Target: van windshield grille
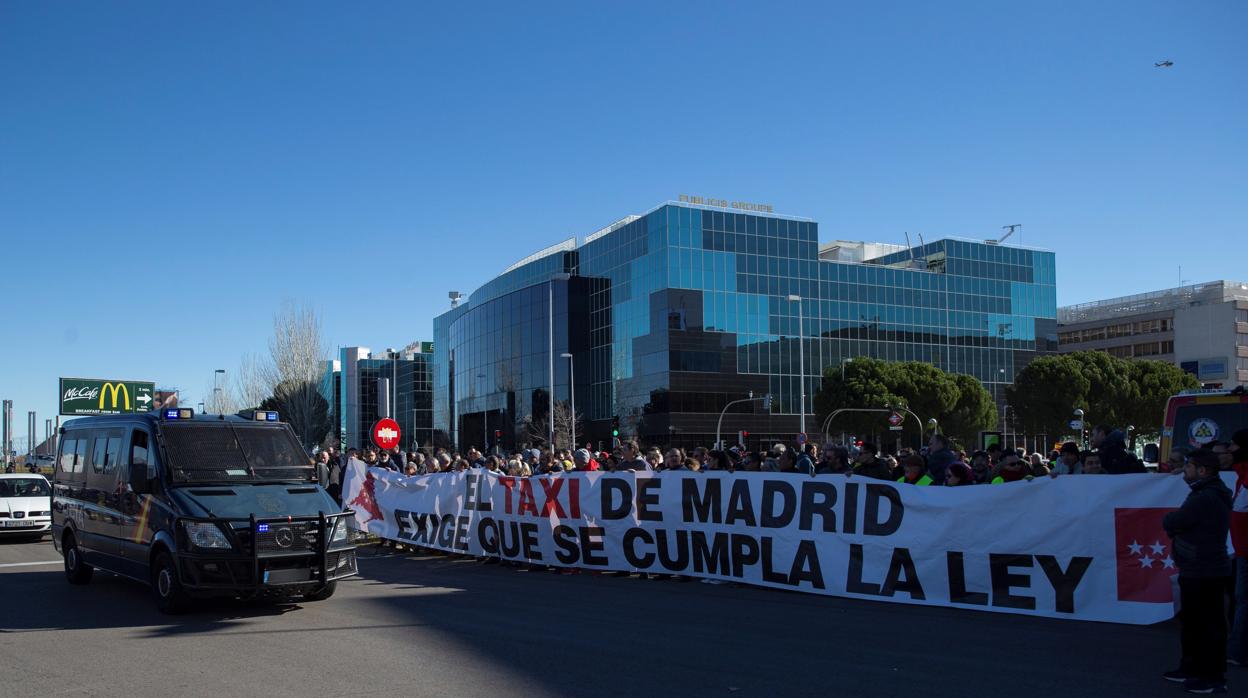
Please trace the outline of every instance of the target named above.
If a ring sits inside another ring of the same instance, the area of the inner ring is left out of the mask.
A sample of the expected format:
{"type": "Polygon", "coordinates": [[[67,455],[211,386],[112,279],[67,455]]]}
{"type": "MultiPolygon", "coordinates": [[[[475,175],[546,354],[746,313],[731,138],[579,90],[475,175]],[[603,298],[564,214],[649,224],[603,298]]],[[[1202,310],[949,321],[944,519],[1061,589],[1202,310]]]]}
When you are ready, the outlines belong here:
{"type": "Polygon", "coordinates": [[[193,423],[163,425],[162,436],[174,478],[183,481],[200,481],[313,480],[315,472],[304,452],[285,427],[238,425],[225,422],[215,424],[193,423]]]}

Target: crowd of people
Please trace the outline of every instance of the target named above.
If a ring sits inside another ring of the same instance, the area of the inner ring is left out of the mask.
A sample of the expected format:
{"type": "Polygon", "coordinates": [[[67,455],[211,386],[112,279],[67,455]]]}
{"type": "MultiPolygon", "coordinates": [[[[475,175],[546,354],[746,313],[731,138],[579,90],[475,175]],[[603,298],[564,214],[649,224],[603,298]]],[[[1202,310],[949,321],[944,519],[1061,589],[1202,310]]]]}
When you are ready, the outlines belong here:
{"type": "MultiPolygon", "coordinates": [[[[643,447],[635,440],[622,440],[610,451],[593,451],[588,448],[570,449],[523,448],[511,454],[486,453],[472,446],[462,453],[439,448],[430,453],[369,448],[348,450],[342,454],[331,448],[317,453],[318,472],[323,486],[334,493],[341,487],[342,469],[351,458],[410,476],[463,471],[476,467],[502,475],[525,477],[575,471],[608,471],[772,472],[811,475],[843,474],[925,486],[966,486],[980,484],[1001,484],[1046,476],[1138,473],[1147,472],[1144,465],[1127,446],[1123,431],[1104,425],[1093,430],[1087,449],[1070,440],[1046,455],[994,445],[970,453],[960,449],[945,435],[933,434],[924,449],[903,448],[895,453],[884,453],[875,443],[805,445],[789,446],[780,442],[766,450],[749,450],[737,445],[723,449],[666,447],[643,447]]],[[[1181,472],[1186,453],[1176,449],[1167,463],[1159,464],[1160,472],[1181,472]]],[[[1226,460],[1230,445],[1214,444],[1209,448],[1226,460]]]]}

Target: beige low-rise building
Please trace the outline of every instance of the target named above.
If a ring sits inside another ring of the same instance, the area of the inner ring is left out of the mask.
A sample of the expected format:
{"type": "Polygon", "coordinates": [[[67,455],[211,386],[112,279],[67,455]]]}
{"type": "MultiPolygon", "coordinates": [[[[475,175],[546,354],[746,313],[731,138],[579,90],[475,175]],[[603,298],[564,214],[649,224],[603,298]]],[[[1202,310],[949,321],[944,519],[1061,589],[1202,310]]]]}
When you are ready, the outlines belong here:
{"type": "Polygon", "coordinates": [[[1113,356],[1128,359],[1141,358],[1169,361],[1195,375],[1207,386],[1228,388],[1248,384],[1248,283],[1223,280],[1061,307],[1057,310],[1059,353],[1087,350],[1105,351],[1113,356]]]}

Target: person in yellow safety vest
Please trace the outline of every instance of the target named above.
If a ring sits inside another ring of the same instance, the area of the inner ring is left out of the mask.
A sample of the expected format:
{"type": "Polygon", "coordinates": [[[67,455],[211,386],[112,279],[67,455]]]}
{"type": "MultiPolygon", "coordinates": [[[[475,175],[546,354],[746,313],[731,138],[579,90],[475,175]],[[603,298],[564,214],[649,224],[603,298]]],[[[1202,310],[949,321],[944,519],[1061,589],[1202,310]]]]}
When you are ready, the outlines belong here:
{"type": "Polygon", "coordinates": [[[932,485],[933,480],[926,472],[926,464],[922,456],[917,454],[909,454],[903,461],[903,476],[897,479],[898,483],[912,484],[922,486],[932,485]]]}
{"type": "Polygon", "coordinates": [[[992,479],[991,484],[999,484],[1016,481],[1033,479],[1027,465],[1015,451],[1006,451],[1003,456],[999,465],[997,475],[992,479]]]}

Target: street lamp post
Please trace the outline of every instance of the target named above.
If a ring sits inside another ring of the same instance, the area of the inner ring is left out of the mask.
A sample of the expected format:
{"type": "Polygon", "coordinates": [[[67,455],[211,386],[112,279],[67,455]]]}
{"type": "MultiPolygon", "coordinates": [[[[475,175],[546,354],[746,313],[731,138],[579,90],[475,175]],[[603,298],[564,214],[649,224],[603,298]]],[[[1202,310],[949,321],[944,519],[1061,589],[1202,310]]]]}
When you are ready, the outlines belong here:
{"type": "Polygon", "coordinates": [[[386,395],[389,404],[387,417],[393,418],[398,422],[397,395],[397,354],[395,350],[387,347],[386,351],[392,363],[392,377],[390,391],[390,395],[386,395]]]}
{"type": "Polygon", "coordinates": [[[226,373],[225,369],[216,369],[214,372],[214,392],[215,412],[220,413],[224,410],[223,399],[223,385],[226,373]]]}
{"type": "Polygon", "coordinates": [[[575,389],[573,355],[567,352],[563,352],[560,357],[568,359],[569,371],[569,386],[570,408],[571,413],[569,430],[570,436],[570,441],[569,448],[576,449],[576,440],[575,436],[576,428],[576,416],[574,387],[575,389]]]}
{"type": "Polygon", "coordinates": [[[551,276],[548,285],[548,374],[549,380],[548,411],[548,446],[553,452],[554,448],[555,429],[554,425],[555,417],[554,380],[554,314],[553,285],[556,280],[566,281],[570,278],[570,274],[564,273],[559,273],[551,276]]]}
{"type": "MultiPolygon", "coordinates": [[[[488,410],[482,409],[483,429],[483,433],[482,454],[488,449],[489,440],[488,437],[488,410]]],[[[487,374],[479,373],[475,375],[479,379],[484,380],[487,374]]]]}
{"type": "Polygon", "coordinates": [[[1084,410],[1080,408],[1076,408],[1073,413],[1080,425],[1080,444],[1086,449],[1087,447],[1085,434],[1086,430],[1085,414],[1084,410]]]}
{"type": "Polygon", "coordinates": [[[846,364],[854,362],[852,357],[848,357],[841,360],[841,373],[842,385],[845,380],[845,368],[846,364]]]}
{"type": "Polygon", "coordinates": [[[799,321],[798,336],[799,356],[800,416],[800,433],[805,434],[806,398],[806,391],[804,367],[804,322],[801,295],[791,294],[786,297],[788,301],[797,303],[799,321]]]}
{"type": "Polygon", "coordinates": [[[547,446],[553,454],[554,450],[554,278],[550,278],[547,288],[547,356],[550,361],[547,371],[549,371],[550,383],[547,410],[547,446]]]}

